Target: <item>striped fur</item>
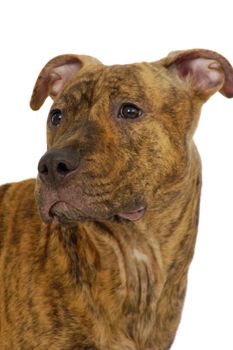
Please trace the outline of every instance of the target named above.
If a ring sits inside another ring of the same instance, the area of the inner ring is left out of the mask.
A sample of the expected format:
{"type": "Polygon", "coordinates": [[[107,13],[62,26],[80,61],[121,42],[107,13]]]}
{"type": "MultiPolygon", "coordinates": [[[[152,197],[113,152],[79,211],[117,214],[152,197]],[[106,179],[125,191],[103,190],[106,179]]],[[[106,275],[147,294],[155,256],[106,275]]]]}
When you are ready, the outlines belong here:
{"type": "MultiPolygon", "coordinates": [[[[98,64],[89,66],[75,76],[55,99],[53,108],[61,108],[66,116],[58,128],[54,128],[48,123],[48,149],[72,148],[80,159],[80,164],[77,170],[58,188],[44,184],[38,176],[37,182],[33,179],[0,187],[0,350],[7,350],[168,350],[172,343],[179,323],[186,290],[188,269],[193,255],[197,230],[201,182],[201,168],[199,156],[192,139],[204,99],[193,90],[192,82],[183,81],[165,66],[163,60],[151,64],[147,63],[108,67],[98,64]],[[77,203],[77,197],[85,215],[64,213],[66,220],[43,222],[40,216],[51,197],[57,194],[74,207],[77,203]],[[138,105],[143,109],[143,116],[137,120],[123,120],[118,117],[119,105],[128,101],[138,105]],[[147,208],[145,214],[140,220],[130,221],[119,217],[117,213],[127,210],[144,202],[147,208]]],[[[40,104],[44,97],[40,95],[40,104]]]]}

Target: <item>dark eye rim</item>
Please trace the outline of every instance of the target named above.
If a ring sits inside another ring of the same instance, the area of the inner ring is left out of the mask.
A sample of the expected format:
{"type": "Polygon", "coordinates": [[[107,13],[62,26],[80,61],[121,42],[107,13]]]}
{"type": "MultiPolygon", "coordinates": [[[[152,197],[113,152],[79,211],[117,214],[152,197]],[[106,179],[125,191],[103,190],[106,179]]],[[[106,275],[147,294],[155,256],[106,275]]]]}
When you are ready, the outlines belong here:
{"type": "Polygon", "coordinates": [[[134,120],[139,118],[143,116],[144,113],[143,110],[134,103],[130,102],[124,102],[120,107],[118,115],[119,118],[129,120],[134,120]],[[127,107],[133,107],[136,111],[137,109],[137,115],[135,116],[125,116],[123,110],[127,107]]]}
{"type": "Polygon", "coordinates": [[[51,127],[57,127],[59,126],[61,122],[63,117],[63,113],[61,109],[57,108],[53,108],[53,110],[52,108],[49,114],[49,123],[51,127]],[[57,116],[57,122],[55,119],[57,116]]]}

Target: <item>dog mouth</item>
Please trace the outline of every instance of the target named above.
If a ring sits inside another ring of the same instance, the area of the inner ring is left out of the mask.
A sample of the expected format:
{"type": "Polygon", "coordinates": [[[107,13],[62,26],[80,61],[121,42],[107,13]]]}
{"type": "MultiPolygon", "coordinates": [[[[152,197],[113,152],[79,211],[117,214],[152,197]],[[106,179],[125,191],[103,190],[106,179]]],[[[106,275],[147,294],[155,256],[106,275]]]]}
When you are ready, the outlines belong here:
{"type": "Polygon", "coordinates": [[[83,211],[67,203],[68,202],[59,201],[54,203],[49,210],[49,215],[50,221],[54,220],[59,222],[63,224],[80,221],[81,220],[107,220],[111,218],[117,218],[124,219],[130,221],[136,221],[140,219],[144,216],[146,210],[146,206],[141,206],[133,210],[120,212],[110,215],[105,215],[100,213],[96,214],[94,212],[90,214],[83,211]]]}
{"type": "Polygon", "coordinates": [[[37,204],[42,220],[46,223],[51,223],[53,220],[55,223],[76,225],[80,221],[95,221],[118,220],[133,222],[143,218],[147,209],[147,204],[145,199],[140,195],[135,193],[133,196],[128,196],[121,192],[113,198],[104,200],[97,198],[97,201],[93,201],[94,195],[90,196],[84,195],[82,186],[74,188],[70,186],[54,190],[47,186],[38,186],[37,191],[37,204]]]}
{"type": "Polygon", "coordinates": [[[144,216],[146,210],[146,206],[142,206],[135,210],[127,212],[122,212],[117,214],[118,217],[129,220],[130,221],[136,221],[140,219],[144,216]]]}

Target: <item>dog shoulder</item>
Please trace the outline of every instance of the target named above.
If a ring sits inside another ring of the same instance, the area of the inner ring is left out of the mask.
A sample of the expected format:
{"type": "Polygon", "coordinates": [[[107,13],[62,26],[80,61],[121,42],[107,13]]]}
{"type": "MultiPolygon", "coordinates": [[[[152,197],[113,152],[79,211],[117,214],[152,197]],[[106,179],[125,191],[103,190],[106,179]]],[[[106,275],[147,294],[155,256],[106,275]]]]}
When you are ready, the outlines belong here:
{"type": "Polygon", "coordinates": [[[15,219],[17,217],[21,216],[27,212],[33,212],[36,210],[35,207],[34,190],[35,191],[35,179],[31,179],[27,180],[21,182],[5,184],[0,186],[0,247],[4,236],[7,229],[15,219]]]}
{"type": "Polygon", "coordinates": [[[5,193],[8,191],[11,186],[11,184],[4,184],[6,185],[1,185],[0,188],[0,208],[1,206],[1,205],[3,201],[5,193]]]}
{"type": "Polygon", "coordinates": [[[1,208],[8,202],[14,202],[20,200],[19,196],[20,197],[34,197],[35,179],[31,179],[27,180],[15,183],[8,183],[0,186],[0,208],[1,208]]]}

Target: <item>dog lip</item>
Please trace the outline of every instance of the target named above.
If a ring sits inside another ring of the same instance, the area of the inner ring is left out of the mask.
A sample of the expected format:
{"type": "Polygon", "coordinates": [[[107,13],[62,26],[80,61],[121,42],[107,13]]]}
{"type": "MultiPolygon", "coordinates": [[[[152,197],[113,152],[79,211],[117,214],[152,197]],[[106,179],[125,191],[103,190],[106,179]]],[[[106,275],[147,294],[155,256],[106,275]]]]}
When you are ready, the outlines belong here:
{"type": "Polygon", "coordinates": [[[135,221],[140,219],[144,216],[146,209],[146,208],[144,205],[143,207],[139,207],[139,208],[133,211],[125,212],[118,213],[117,216],[119,216],[121,218],[126,219],[131,221],[135,221]]]}
{"type": "Polygon", "coordinates": [[[59,200],[61,201],[56,201],[56,202],[52,204],[49,210],[49,216],[52,218],[59,216],[60,213],[65,213],[71,211],[80,212],[81,215],[81,211],[65,201],[59,200]]]}
{"type": "MultiPolygon", "coordinates": [[[[63,222],[77,221],[78,220],[82,218],[88,218],[94,220],[105,220],[111,218],[111,215],[105,217],[99,216],[101,217],[98,217],[94,215],[87,215],[87,213],[81,211],[80,208],[77,208],[66,202],[61,200],[62,201],[57,201],[52,204],[50,208],[48,213],[49,221],[56,220],[63,222]]],[[[125,219],[131,221],[136,221],[140,219],[144,216],[146,209],[146,205],[144,205],[134,210],[121,212],[115,214],[120,218],[125,219]]]]}
{"type": "Polygon", "coordinates": [[[110,218],[110,216],[99,215],[95,215],[91,213],[86,212],[80,208],[78,208],[74,206],[68,202],[64,201],[60,200],[62,201],[57,201],[53,203],[49,210],[49,213],[50,221],[54,220],[63,224],[76,223],[77,221],[84,220],[93,221],[106,220],[110,218]]]}

